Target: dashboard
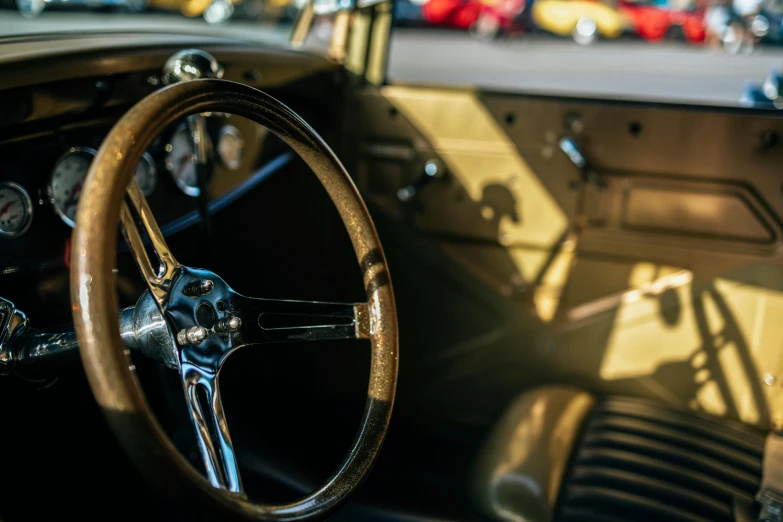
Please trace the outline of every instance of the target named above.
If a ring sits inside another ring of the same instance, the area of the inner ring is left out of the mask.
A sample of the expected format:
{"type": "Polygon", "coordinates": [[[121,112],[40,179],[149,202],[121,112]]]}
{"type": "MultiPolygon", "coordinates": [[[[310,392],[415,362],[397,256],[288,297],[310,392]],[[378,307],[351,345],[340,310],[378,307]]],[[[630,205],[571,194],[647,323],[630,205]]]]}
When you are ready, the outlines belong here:
{"type": "MultiPolygon", "coordinates": [[[[43,136],[28,139],[21,143],[10,143],[0,148],[4,163],[0,184],[0,243],[3,274],[26,270],[34,270],[67,263],[68,243],[75,218],[83,182],[98,148],[111,127],[112,122],[101,122],[81,128],[55,131],[43,136]]],[[[176,124],[157,139],[143,156],[134,175],[164,229],[177,230],[183,226],[179,221],[195,210],[200,192],[197,182],[195,145],[190,123],[186,120],[176,124]]],[[[258,150],[245,151],[246,138],[262,145],[267,129],[229,115],[213,115],[207,118],[210,156],[207,180],[210,200],[219,197],[250,175],[258,157],[258,150]]]]}
{"type": "MultiPolygon", "coordinates": [[[[55,131],[43,136],[0,147],[4,160],[3,174],[0,178],[0,243],[3,274],[24,270],[33,270],[64,263],[83,183],[97,149],[111,126],[112,122],[101,122],[81,128],[55,131]]],[[[195,143],[188,120],[178,123],[158,138],[143,156],[135,171],[135,177],[163,226],[178,228],[177,219],[194,210],[200,191],[197,183],[195,143]]],[[[245,151],[245,139],[261,144],[266,136],[265,128],[229,115],[213,115],[206,119],[211,153],[207,180],[211,198],[221,195],[248,175],[258,156],[258,150],[245,151]]]]}
{"type": "MultiPolygon", "coordinates": [[[[325,62],[310,56],[263,48],[252,50],[235,42],[166,35],[133,39],[132,35],[96,35],[64,40],[53,56],[30,60],[38,43],[29,41],[0,44],[0,61],[9,72],[0,82],[4,110],[0,120],[0,277],[67,267],[70,250],[70,238],[83,182],[98,148],[113,125],[137,101],[162,86],[161,69],[165,59],[177,50],[196,45],[214,54],[224,68],[224,78],[266,89],[302,113],[310,112],[307,97],[329,91],[298,87],[297,80],[320,75],[325,62]],[[72,67],[62,68],[62,54],[69,46],[73,46],[72,67]],[[22,44],[24,49],[15,68],[13,52],[22,44]],[[126,48],[131,38],[135,45],[126,48]]],[[[196,134],[193,117],[174,123],[151,144],[133,174],[145,194],[165,236],[199,225],[207,213],[217,212],[293,159],[292,152],[262,126],[233,115],[212,113],[204,115],[207,137],[206,193],[202,198],[197,180],[196,134]]],[[[119,250],[127,248],[121,240],[119,250]]],[[[319,121],[317,114],[310,121],[319,121]]]]}
{"type": "MultiPolygon", "coordinates": [[[[0,266],[0,297],[27,315],[33,330],[66,333],[73,323],[68,266],[70,243],[84,176],[110,130],[140,99],[163,87],[160,77],[167,59],[183,49],[200,49],[214,56],[224,69],[223,78],[259,88],[289,106],[336,149],[344,104],[331,102],[343,94],[346,79],[342,67],[321,57],[254,44],[196,36],[148,34],[58,35],[0,40],[0,266]]],[[[195,182],[193,135],[189,118],[175,122],[152,142],[134,173],[171,251],[182,264],[213,270],[244,295],[276,298],[352,302],[364,295],[362,280],[345,227],[317,177],[287,146],[261,126],[235,115],[204,114],[209,144],[207,182],[202,191],[195,182]]],[[[33,452],[17,452],[4,491],[12,491],[14,504],[5,503],[2,519],[21,513],[27,520],[50,507],[34,500],[41,488],[15,487],[38,482],[40,471],[56,461],[58,470],[88,469],[91,474],[110,477],[91,491],[110,503],[118,491],[135,499],[131,518],[161,504],[124,466],[129,463],[108,431],[106,421],[92,397],[75,349],[60,355],[42,350],[44,361],[14,366],[18,378],[5,378],[5,396],[14,398],[8,418],[24,420],[14,424],[13,437],[36,445],[33,452]],[[85,446],[89,452],[71,451],[85,446]]],[[[345,365],[346,357],[332,355],[343,346],[332,341],[330,350],[305,358],[300,350],[249,351],[225,370],[241,373],[225,380],[240,384],[226,391],[225,402],[232,411],[254,411],[252,402],[255,392],[243,389],[245,382],[256,390],[275,383],[263,393],[271,398],[280,393],[279,382],[297,384],[285,401],[272,400],[273,416],[296,410],[291,405],[305,403],[311,390],[322,390],[321,381],[345,365]],[[287,357],[293,372],[281,372],[287,357]]],[[[189,457],[192,430],[185,413],[179,376],[145,357],[133,357],[134,369],[161,424],[189,457]]],[[[134,304],[147,287],[124,241],[120,239],[113,273],[119,309],[134,304]]],[[[47,475],[44,481],[57,484],[65,502],[79,496],[79,482],[47,475]]],[[[50,346],[62,348],[74,338],[56,333],[50,346]]],[[[236,414],[238,440],[257,440],[242,437],[244,416],[236,414]]],[[[352,343],[342,353],[357,353],[352,343]]],[[[362,390],[367,383],[358,379],[355,387],[362,390]]]]}

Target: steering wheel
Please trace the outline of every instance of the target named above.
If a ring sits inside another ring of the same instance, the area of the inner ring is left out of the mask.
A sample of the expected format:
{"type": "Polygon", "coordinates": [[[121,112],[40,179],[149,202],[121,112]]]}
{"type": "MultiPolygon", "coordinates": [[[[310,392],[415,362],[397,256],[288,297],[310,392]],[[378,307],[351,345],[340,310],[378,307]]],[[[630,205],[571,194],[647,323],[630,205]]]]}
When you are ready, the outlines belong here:
{"type": "Polygon", "coordinates": [[[223,80],[207,79],[177,83],[149,95],[123,116],[106,137],[88,173],[79,205],[71,249],[71,300],[81,356],[94,396],[124,448],[148,475],[167,490],[185,496],[191,505],[238,517],[272,521],[309,520],[328,516],[351,494],[368,473],[379,452],[389,424],[397,381],[398,335],[394,298],[385,258],[375,227],[357,190],[340,161],[319,136],[289,108],[263,92],[244,85],[223,80]],[[236,114],[266,126],[298,153],[314,172],[336,206],[348,232],[363,275],[368,302],[353,304],[296,301],[249,298],[236,292],[214,272],[179,265],[169,248],[132,173],[145,150],[164,128],[186,116],[210,111],[236,114]],[[291,504],[269,505],[252,502],[245,495],[221,400],[219,384],[220,370],[228,355],[245,346],[296,341],[369,338],[372,352],[368,393],[361,424],[352,447],[342,463],[318,490],[291,504]],[[166,436],[146,401],[120,335],[114,269],[116,261],[117,223],[121,224],[136,261],[149,288],[137,305],[153,309],[141,330],[163,324],[162,340],[170,365],[179,371],[186,401],[206,470],[206,478],[189,464],[166,436]],[[259,320],[265,314],[319,317],[317,326],[264,327],[259,320]]]}

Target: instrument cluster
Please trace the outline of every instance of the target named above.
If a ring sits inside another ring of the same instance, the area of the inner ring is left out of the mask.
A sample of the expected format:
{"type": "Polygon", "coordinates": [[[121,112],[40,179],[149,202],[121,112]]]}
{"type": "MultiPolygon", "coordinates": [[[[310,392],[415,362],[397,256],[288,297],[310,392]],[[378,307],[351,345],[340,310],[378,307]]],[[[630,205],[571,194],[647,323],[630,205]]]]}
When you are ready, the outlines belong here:
{"type": "MultiPolygon", "coordinates": [[[[108,130],[108,125],[101,133],[76,131],[4,146],[0,152],[7,159],[4,172],[0,171],[0,258],[20,252],[20,244],[31,236],[51,238],[59,236],[67,239],[73,226],[83,185],[100,143],[108,130]],[[62,223],[59,227],[52,223],[53,216],[62,223]]],[[[200,193],[197,181],[196,146],[191,124],[186,120],[178,124],[158,139],[142,157],[133,176],[153,207],[157,206],[165,218],[194,209],[193,198],[197,198],[200,193]]],[[[244,164],[245,146],[243,134],[226,116],[212,116],[208,125],[210,160],[224,171],[240,169],[244,164]]],[[[0,259],[0,271],[10,270],[7,259],[0,259]]],[[[19,255],[13,260],[19,263],[19,255]]]]}
{"type": "MultiPolygon", "coordinates": [[[[48,198],[58,216],[70,227],[74,226],[77,207],[85,179],[96,153],[94,149],[86,147],[71,147],[56,163],[51,174],[51,178],[47,187],[48,198]]],[[[146,197],[152,194],[157,184],[157,169],[155,161],[149,153],[145,152],[135,172],[135,178],[146,197]]]]}

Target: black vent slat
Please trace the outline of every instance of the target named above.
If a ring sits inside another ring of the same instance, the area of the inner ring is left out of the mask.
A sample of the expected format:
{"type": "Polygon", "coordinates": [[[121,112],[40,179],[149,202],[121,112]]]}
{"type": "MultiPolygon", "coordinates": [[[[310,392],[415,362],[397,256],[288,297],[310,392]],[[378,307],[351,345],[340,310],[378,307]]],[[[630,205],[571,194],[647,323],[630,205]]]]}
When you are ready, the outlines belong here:
{"type": "Polygon", "coordinates": [[[605,415],[594,423],[595,430],[613,431],[642,436],[662,442],[676,444],[686,450],[695,452],[709,458],[715,458],[727,464],[731,464],[751,473],[760,473],[760,462],[758,457],[714,441],[690,434],[684,433],[676,428],[643,420],[615,415],[605,415]]]}
{"type": "Polygon", "coordinates": [[[596,447],[633,451],[642,455],[674,462],[704,473],[711,474],[741,489],[753,488],[756,482],[753,474],[731,467],[716,459],[708,458],[680,448],[672,444],[667,444],[649,440],[643,437],[614,433],[590,433],[585,436],[583,444],[585,448],[596,447]]]}
{"type": "Polygon", "coordinates": [[[618,491],[640,495],[646,498],[654,497],[669,505],[697,515],[707,516],[712,520],[728,517],[732,514],[730,507],[725,503],[700,493],[676,486],[658,479],[631,472],[594,466],[579,466],[572,471],[571,477],[572,483],[587,486],[594,486],[608,488],[618,491]]]}
{"type": "Polygon", "coordinates": [[[593,511],[588,509],[572,508],[568,507],[563,509],[558,519],[559,522],[628,522],[628,518],[617,517],[605,514],[598,514],[593,511]]]}
{"type": "Polygon", "coordinates": [[[632,471],[662,478],[681,487],[686,488],[717,498],[725,499],[728,503],[733,497],[753,498],[756,491],[738,488],[709,474],[703,473],[687,467],[626,451],[602,448],[597,450],[591,449],[581,449],[579,459],[579,465],[613,467],[620,470],[632,471]]]}
{"type": "Polygon", "coordinates": [[[699,416],[700,422],[692,422],[696,414],[689,411],[682,411],[669,407],[665,407],[645,401],[639,401],[635,399],[617,398],[612,398],[603,402],[596,407],[596,414],[603,412],[622,415],[631,418],[644,419],[664,424],[709,440],[713,440],[760,457],[763,453],[764,441],[758,437],[758,432],[754,429],[736,422],[724,420],[714,420],[705,416],[699,416]]]}
{"type": "Polygon", "coordinates": [[[621,513],[634,514],[633,520],[657,520],[673,522],[713,522],[717,519],[697,515],[685,510],[674,507],[656,499],[608,488],[579,486],[575,485],[569,488],[567,499],[569,505],[579,507],[595,506],[604,508],[609,513],[619,514],[621,513]]]}
{"type": "Polygon", "coordinates": [[[598,403],[586,422],[580,444],[572,458],[572,464],[560,491],[557,521],[562,522],[602,520],[613,522],[618,520],[677,522],[731,522],[733,506],[737,499],[751,501],[759,487],[765,434],[750,427],[673,409],[640,399],[611,398],[598,403]]]}

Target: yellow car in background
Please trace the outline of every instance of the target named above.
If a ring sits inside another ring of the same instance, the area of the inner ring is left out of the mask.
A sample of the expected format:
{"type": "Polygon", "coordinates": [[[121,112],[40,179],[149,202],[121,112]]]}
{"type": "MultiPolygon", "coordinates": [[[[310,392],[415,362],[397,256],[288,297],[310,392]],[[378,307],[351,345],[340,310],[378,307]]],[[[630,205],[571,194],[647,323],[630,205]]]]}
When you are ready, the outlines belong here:
{"type": "Polygon", "coordinates": [[[272,20],[292,20],[295,14],[304,2],[289,0],[266,0],[263,5],[264,18],[272,20]]]}
{"type": "Polygon", "coordinates": [[[233,14],[235,5],[240,3],[244,0],[149,0],[148,8],[174,11],[179,10],[185,17],[192,17],[203,16],[206,21],[210,23],[222,23],[230,19],[233,14]]]}
{"type": "Polygon", "coordinates": [[[608,5],[598,1],[590,0],[536,0],[532,7],[532,17],[539,28],[563,36],[571,36],[578,44],[587,45],[592,43],[598,38],[618,38],[629,26],[629,21],[626,16],[608,5]]]}

